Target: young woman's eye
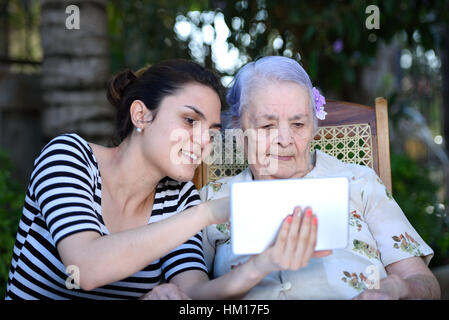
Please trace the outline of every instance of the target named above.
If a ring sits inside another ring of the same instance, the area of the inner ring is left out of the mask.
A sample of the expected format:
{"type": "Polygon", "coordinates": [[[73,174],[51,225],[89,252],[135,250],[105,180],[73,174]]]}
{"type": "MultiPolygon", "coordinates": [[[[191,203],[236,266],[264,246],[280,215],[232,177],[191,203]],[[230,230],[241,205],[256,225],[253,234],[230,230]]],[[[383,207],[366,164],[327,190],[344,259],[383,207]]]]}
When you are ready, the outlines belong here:
{"type": "Polygon", "coordinates": [[[189,117],[185,117],[184,120],[187,124],[193,126],[193,125],[195,121],[194,119],[189,117]]]}

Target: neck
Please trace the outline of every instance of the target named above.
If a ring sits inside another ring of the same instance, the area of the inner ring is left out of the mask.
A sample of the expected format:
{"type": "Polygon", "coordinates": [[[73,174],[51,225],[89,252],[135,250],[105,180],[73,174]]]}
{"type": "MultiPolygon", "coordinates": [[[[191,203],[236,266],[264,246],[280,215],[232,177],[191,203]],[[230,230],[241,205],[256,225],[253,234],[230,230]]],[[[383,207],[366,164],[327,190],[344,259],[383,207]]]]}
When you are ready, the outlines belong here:
{"type": "Polygon", "coordinates": [[[102,183],[111,197],[121,205],[125,207],[137,208],[143,206],[153,199],[156,187],[159,182],[163,177],[154,166],[146,161],[141,152],[140,148],[129,140],[125,140],[118,147],[107,149],[103,155],[103,160],[100,168],[102,172],[102,183]]]}

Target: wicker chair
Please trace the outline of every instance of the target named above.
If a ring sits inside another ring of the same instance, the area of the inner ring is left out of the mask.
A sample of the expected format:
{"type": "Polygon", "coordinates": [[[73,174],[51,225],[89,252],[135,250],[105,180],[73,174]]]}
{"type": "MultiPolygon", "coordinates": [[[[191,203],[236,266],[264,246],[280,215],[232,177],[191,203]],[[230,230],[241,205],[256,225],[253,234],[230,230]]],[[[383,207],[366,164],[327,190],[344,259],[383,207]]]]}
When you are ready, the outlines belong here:
{"type": "MultiPolygon", "coordinates": [[[[374,169],[390,192],[392,193],[389,141],[387,102],[385,98],[376,98],[374,107],[347,102],[328,100],[325,107],[327,113],[326,120],[319,120],[319,130],[311,145],[312,150],[319,149],[345,162],[366,165],[374,169]]],[[[220,165],[215,163],[209,165],[203,164],[197,169],[193,181],[198,189],[207,183],[228,176],[233,176],[239,173],[247,167],[247,163],[234,160],[243,158],[242,150],[235,152],[235,147],[231,146],[234,152],[229,152],[230,146],[223,143],[221,145],[217,144],[214,148],[222,148],[223,158],[220,165]]]]}

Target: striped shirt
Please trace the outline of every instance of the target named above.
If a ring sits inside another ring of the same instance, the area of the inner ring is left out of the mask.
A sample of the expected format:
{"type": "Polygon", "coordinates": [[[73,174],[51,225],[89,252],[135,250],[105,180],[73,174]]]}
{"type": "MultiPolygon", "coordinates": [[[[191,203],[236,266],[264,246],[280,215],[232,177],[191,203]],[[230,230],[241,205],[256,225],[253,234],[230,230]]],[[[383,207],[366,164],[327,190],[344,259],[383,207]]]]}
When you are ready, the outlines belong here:
{"type": "MultiPolygon", "coordinates": [[[[27,192],[14,248],[7,286],[6,299],[124,299],[137,298],[148,292],[162,281],[168,281],[178,273],[192,269],[207,271],[203,255],[201,233],[196,234],[186,242],[130,277],[89,291],[75,288],[72,279],[76,278],[77,270],[63,264],[56,248],[57,244],[66,237],[82,231],[96,231],[102,236],[109,234],[101,215],[101,178],[97,162],[88,143],[77,134],[67,134],[56,137],[46,145],[35,162],[27,192]]],[[[157,222],[179,213],[187,208],[200,204],[198,192],[191,182],[178,182],[166,177],[159,182],[156,190],[154,203],[149,223],[157,222]]]]}

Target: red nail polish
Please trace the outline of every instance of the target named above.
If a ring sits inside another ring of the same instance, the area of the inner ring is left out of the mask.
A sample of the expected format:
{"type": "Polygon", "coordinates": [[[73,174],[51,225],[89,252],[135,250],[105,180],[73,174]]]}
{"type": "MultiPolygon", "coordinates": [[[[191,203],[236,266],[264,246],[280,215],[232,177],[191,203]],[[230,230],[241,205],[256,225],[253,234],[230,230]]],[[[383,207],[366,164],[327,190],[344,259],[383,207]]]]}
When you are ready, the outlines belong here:
{"type": "Polygon", "coordinates": [[[293,218],[292,215],[289,215],[287,218],[287,223],[291,224],[289,223],[291,223],[293,218]]]}
{"type": "Polygon", "coordinates": [[[309,207],[306,211],[306,215],[307,217],[311,217],[312,215],[313,214],[311,209],[309,207]]]}
{"type": "Polygon", "coordinates": [[[312,221],[314,225],[317,225],[318,221],[317,217],[314,217],[312,221]]]}

